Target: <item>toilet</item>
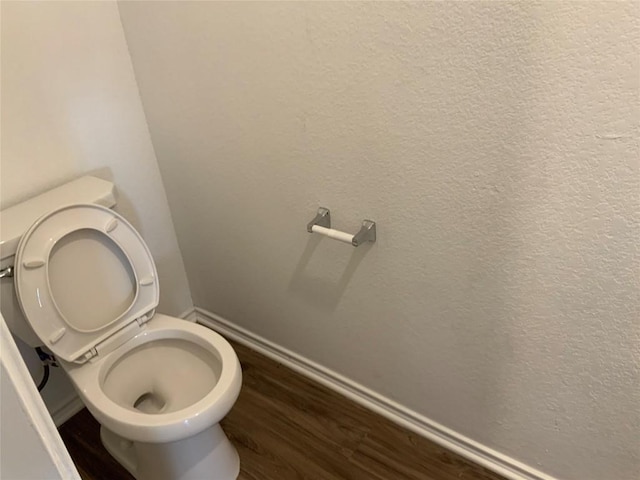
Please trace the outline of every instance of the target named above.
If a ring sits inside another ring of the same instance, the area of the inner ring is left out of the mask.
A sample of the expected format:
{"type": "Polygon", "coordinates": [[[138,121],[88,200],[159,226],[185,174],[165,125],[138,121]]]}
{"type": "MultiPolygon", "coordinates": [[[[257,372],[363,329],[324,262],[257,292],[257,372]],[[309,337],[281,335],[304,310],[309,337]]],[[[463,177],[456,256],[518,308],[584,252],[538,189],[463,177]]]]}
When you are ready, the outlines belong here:
{"type": "Polygon", "coordinates": [[[241,389],[241,368],[234,350],[224,338],[203,326],[155,312],[159,299],[158,277],[153,259],[141,236],[125,218],[108,207],[115,203],[112,183],[91,177],[85,177],[2,213],[2,265],[12,256],[16,298],[22,312],[3,313],[12,332],[31,346],[44,345],[52,351],[70,378],[84,404],[101,425],[101,439],[106,449],[138,480],[236,479],[239,473],[239,456],[218,424],[235,403],[241,389]],[[25,230],[26,221],[33,221],[25,230]]]}

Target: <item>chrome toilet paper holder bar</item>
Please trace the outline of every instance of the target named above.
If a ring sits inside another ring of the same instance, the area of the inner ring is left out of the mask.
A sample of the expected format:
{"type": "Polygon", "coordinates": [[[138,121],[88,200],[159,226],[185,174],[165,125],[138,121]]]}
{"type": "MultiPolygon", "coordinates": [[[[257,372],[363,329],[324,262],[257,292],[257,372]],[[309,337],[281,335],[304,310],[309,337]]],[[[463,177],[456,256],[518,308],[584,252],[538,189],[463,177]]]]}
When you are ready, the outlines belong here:
{"type": "Polygon", "coordinates": [[[331,218],[329,209],[320,206],[314,219],[306,225],[308,233],[318,233],[345,243],[349,243],[356,247],[365,242],[376,242],[376,222],[369,220],[363,220],[360,230],[355,234],[350,234],[346,232],[335,230],[331,228],[331,218]]]}

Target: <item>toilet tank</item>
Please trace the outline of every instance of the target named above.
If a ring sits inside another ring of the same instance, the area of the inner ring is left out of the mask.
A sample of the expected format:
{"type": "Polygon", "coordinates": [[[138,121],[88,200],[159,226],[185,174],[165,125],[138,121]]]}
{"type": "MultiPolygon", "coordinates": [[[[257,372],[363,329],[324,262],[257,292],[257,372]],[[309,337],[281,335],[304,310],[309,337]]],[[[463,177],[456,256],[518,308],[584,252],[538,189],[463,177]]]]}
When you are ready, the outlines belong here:
{"type": "MultiPolygon", "coordinates": [[[[14,259],[18,244],[22,236],[37,219],[53,210],[66,205],[84,203],[98,204],[110,208],[116,204],[114,183],[94,177],[85,176],[53,189],[4,210],[0,211],[0,269],[4,270],[8,267],[13,266],[14,259]]],[[[39,346],[43,343],[36,335],[24,318],[17,299],[12,277],[0,278],[0,310],[11,332],[32,347],[39,346]]]]}

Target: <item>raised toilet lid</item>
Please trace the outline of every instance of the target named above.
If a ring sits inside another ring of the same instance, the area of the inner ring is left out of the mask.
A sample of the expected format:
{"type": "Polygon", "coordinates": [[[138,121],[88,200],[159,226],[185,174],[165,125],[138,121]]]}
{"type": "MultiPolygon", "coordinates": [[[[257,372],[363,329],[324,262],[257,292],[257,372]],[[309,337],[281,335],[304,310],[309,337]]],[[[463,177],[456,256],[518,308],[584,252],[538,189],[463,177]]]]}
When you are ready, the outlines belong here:
{"type": "Polygon", "coordinates": [[[17,250],[15,262],[15,282],[17,297],[27,320],[44,345],[61,359],[82,363],[95,354],[95,347],[132,322],[144,322],[151,316],[158,303],[159,293],[156,268],[148,248],[139,234],[126,219],[112,210],[98,205],[81,204],[63,207],[43,216],[32,225],[22,238],[17,250]]]}

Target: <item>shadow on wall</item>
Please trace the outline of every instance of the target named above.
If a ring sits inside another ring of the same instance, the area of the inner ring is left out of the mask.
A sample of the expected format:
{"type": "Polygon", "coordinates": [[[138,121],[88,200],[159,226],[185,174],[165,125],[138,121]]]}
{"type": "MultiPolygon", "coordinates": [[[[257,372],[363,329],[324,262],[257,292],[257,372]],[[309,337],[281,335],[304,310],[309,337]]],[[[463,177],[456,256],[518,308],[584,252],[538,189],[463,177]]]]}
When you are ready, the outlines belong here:
{"type": "Polygon", "coordinates": [[[300,297],[311,306],[321,311],[331,312],[335,310],[358,267],[363,259],[374,244],[367,243],[357,247],[342,247],[351,248],[352,252],[338,280],[334,280],[313,275],[310,265],[315,253],[322,242],[335,242],[335,241],[313,233],[309,238],[291,278],[287,291],[292,294],[300,297]]]}

